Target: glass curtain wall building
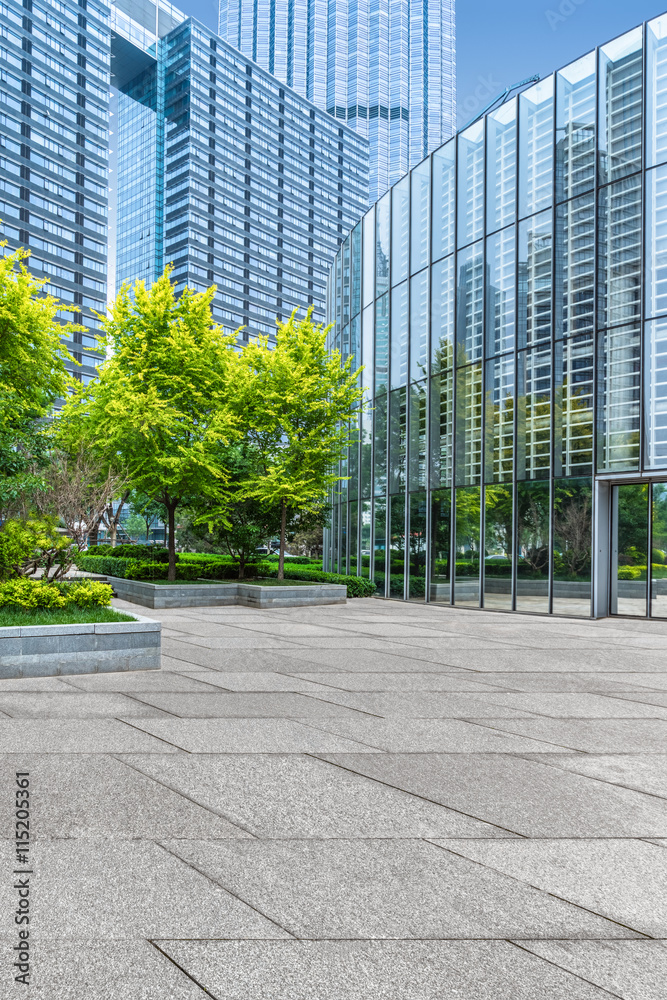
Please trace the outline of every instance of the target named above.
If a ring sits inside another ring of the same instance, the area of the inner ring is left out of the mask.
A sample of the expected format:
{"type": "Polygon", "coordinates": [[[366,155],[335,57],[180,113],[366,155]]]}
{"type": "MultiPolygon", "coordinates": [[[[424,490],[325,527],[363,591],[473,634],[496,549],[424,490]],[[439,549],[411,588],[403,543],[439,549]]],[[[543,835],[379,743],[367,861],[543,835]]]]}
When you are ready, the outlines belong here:
{"type": "Polygon", "coordinates": [[[130,3],[119,28],[124,44],[135,49],[136,59],[126,59],[124,76],[115,63],[118,90],[118,153],[116,219],[116,285],[135,277],[155,278],[166,262],[173,262],[176,284],[202,290],[214,282],[218,287],[213,316],[228,328],[246,327],[245,334],[274,334],[276,317],[286,319],[295,307],[313,304],[315,320],[324,321],[327,271],[345,232],[360,218],[368,202],[368,142],[356,132],[313,106],[193,19],[158,27],[158,37],[133,21],[130,3]]]}
{"type": "Polygon", "coordinates": [[[406,0],[401,4],[385,0],[219,0],[219,35],[298,93],[363,135],[370,142],[370,201],[374,201],[413,166],[452,135],[455,129],[455,0],[406,0]]]}
{"type": "Polygon", "coordinates": [[[48,290],[64,304],[59,316],[86,328],[63,341],[81,367],[68,365],[77,379],[86,382],[93,378],[101,358],[94,335],[99,323],[93,312],[106,310],[110,29],[108,7],[96,0],[63,3],[58,0],[8,0],[0,5],[0,231],[8,243],[7,252],[22,246],[32,251],[27,265],[37,278],[49,278],[48,290]]]}
{"type": "Polygon", "coordinates": [[[349,477],[335,496],[326,547],[328,568],[373,577],[380,596],[466,607],[572,615],[667,615],[667,14],[634,29],[558,71],[458,134],[391,189],[347,236],[331,270],[328,297],[332,346],[364,367],[361,378],[369,399],[340,472],[349,477]]]}

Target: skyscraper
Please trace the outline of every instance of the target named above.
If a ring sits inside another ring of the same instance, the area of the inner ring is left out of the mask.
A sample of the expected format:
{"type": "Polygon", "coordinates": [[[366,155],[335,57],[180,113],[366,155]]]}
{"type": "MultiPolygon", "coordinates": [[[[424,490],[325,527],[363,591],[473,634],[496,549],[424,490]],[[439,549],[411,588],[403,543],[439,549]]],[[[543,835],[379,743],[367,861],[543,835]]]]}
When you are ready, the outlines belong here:
{"type": "Polygon", "coordinates": [[[115,188],[116,284],[140,276],[150,284],[168,261],[173,263],[176,288],[217,286],[213,317],[230,330],[243,325],[249,335],[274,333],[276,317],[286,319],[295,307],[313,304],[315,321],[324,321],[327,271],[344,234],[363,213],[368,197],[368,143],[346,124],[332,119],[206,28],[160,0],[160,20],[156,37],[155,4],[149,0],[140,8],[131,0],[119,0],[111,6],[112,48],[112,83],[117,89],[115,188]]]}
{"type": "Polygon", "coordinates": [[[219,0],[219,35],[300,94],[370,140],[370,202],[375,201],[386,189],[455,132],[455,23],[454,0],[219,0]]]}

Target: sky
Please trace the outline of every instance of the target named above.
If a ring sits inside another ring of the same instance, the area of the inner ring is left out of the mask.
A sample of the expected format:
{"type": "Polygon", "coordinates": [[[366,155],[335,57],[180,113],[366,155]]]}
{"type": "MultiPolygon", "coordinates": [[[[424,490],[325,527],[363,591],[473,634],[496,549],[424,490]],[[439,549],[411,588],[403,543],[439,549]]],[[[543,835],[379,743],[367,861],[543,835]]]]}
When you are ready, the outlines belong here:
{"type": "MultiPolygon", "coordinates": [[[[521,0],[458,0],[456,7],[457,27],[457,98],[459,127],[475,116],[505,87],[537,74],[543,77],[600,44],[652,17],[667,11],[667,0],[521,0]]],[[[175,6],[217,30],[217,1],[211,0],[175,0],[175,6]]]]}

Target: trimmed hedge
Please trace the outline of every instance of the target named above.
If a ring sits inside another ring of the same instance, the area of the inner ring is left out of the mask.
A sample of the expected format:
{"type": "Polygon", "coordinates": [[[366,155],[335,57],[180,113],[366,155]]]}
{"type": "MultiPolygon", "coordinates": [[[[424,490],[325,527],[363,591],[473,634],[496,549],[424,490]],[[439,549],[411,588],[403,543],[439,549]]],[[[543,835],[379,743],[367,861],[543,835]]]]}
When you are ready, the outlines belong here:
{"type": "MultiPolygon", "coordinates": [[[[284,575],[286,580],[294,579],[314,582],[326,582],[336,584],[347,585],[347,598],[372,596],[376,592],[375,584],[366,578],[326,572],[301,566],[297,567],[285,566],[284,575]]],[[[273,578],[277,577],[277,571],[271,568],[265,575],[273,578]]]]}
{"type": "MultiPolygon", "coordinates": [[[[127,560],[124,575],[124,579],[149,581],[156,580],[168,580],[168,563],[161,562],[134,560],[127,560]]],[[[202,576],[201,567],[196,564],[178,564],[176,568],[176,578],[175,583],[182,582],[194,582],[202,576]]]]}
{"type": "Polygon", "coordinates": [[[132,560],[121,558],[115,558],[96,556],[87,556],[82,553],[76,557],[76,565],[80,571],[103,575],[121,577],[125,577],[126,568],[132,560]]]}
{"type": "Polygon", "coordinates": [[[111,587],[98,581],[83,580],[72,583],[55,583],[23,578],[16,578],[0,584],[0,607],[30,609],[51,609],[107,607],[113,595],[111,587]]]}
{"type": "MultiPolygon", "coordinates": [[[[239,580],[239,567],[238,563],[217,563],[198,568],[199,576],[203,579],[211,580],[222,579],[239,580]]],[[[264,563],[247,563],[244,570],[244,579],[260,576],[269,576],[271,573],[271,567],[264,563]]]]}
{"type": "MultiPolygon", "coordinates": [[[[168,562],[168,550],[163,546],[153,546],[138,544],[121,544],[114,547],[108,546],[93,546],[88,548],[85,555],[90,556],[116,559],[121,558],[148,561],[168,562]]],[[[176,557],[178,562],[178,553],[176,557]]]]}

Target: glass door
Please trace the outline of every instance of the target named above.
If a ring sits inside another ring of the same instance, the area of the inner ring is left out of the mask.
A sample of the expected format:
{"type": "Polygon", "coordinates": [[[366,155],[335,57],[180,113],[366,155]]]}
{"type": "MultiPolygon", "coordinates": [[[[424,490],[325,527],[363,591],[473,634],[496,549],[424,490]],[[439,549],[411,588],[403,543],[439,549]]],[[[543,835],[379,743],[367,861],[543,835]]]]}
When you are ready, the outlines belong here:
{"type": "Polygon", "coordinates": [[[652,487],[651,522],[652,533],[651,542],[651,572],[650,613],[652,617],[667,618],[667,483],[655,483],[652,487]]]}
{"type": "Polygon", "coordinates": [[[612,528],[610,614],[615,615],[646,617],[648,613],[647,604],[647,591],[649,540],[649,483],[614,485],[612,492],[612,528]]]}

